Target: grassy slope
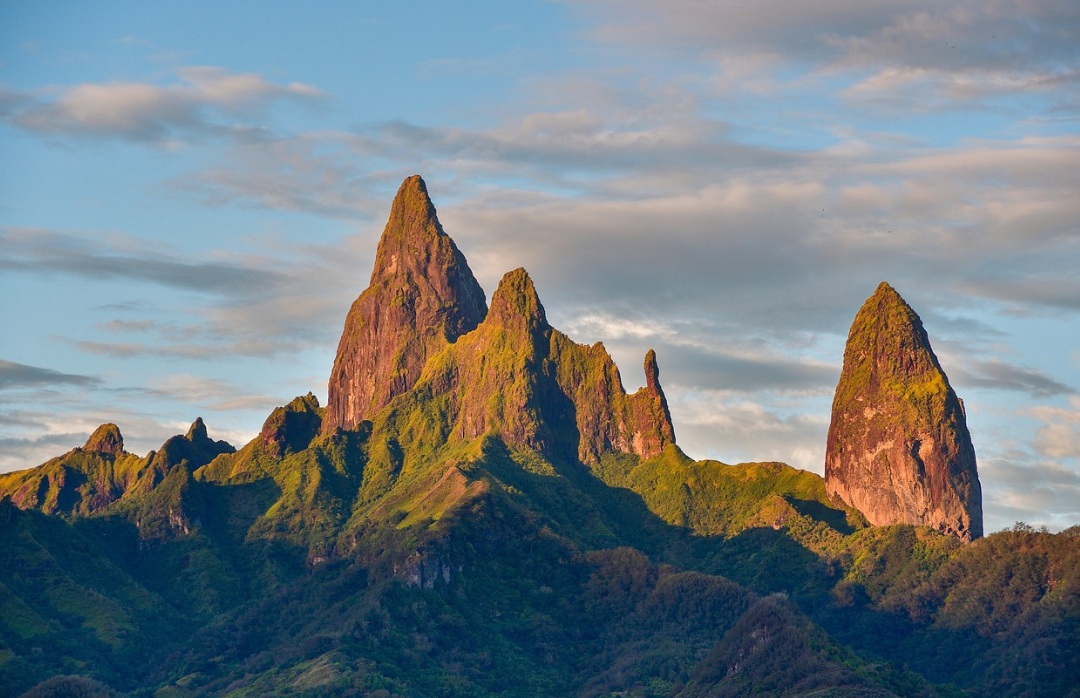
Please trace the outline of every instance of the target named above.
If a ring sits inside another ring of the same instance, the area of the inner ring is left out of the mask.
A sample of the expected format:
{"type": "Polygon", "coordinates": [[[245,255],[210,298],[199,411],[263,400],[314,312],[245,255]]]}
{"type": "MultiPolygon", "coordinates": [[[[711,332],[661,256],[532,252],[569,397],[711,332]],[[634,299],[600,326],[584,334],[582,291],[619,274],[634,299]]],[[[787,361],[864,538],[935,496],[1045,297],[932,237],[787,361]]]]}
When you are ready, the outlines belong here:
{"type": "Polygon", "coordinates": [[[163,695],[328,695],[363,690],[402,695],[601,695],[615,690],[640,695],[730,695],[786,677],[800,686],[933,695],[921,678],[889,668],[905,664],[930,678],[987,691],[1020,684],[1036,695],[1066,695],[1076,671],[1080,544],[1076,536],[1019,531],[961,546],[939,533],[905,526],[871,529],[827,500],[820,477],[774,463],[730,465],[691,461],[673,448],[653,460],[608,456],[593,468],[509,449],[496,436],[446,443],[435,403],[410,405],[405,397],[359,431],[302,440],[307,447],[281,449],[262,438],[197,470],[177,464],[154,489],[73,524],[18,511],[19,527],[4,527],[7,577],[0,576],[5,649],[0,649],[0,679],[19,686],[50,671],[34,656],[35,645],[62,659],[52,670],[92,674],[121,688],[140,681],[163,686],[163,695]],[[138,672],[125,665],[128,649],[154,636],[147,619],[172,617],[182,610],[196,629],[180,655],[138,672]],[[738,653],[759,651],[751,640],[761,628],[775,628],[789,662],[749,675],[730,671],[738,653]],[[49,593],[33,592],[19,570],[34,569],[49,593]],[[1038,688],[1045,666],[1056,667],[1058,682],[1038,688]],[[791,600],[762,602],[781,591],[791,600]]]}

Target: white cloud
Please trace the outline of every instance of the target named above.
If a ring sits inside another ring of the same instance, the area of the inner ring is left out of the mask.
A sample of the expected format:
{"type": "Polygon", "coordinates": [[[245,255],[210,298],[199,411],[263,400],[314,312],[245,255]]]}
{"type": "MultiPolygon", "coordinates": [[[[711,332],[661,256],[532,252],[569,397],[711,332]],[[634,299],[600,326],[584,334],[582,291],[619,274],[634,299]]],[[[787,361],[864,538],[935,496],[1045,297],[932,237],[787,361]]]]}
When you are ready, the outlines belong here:
{"type": "Polygon", "coordinates": [[[7,390],[31,387],[58,386],[91,386],[101,383],[100,379],[89,376],[66,373],[47,368],[37,367],[4,360],[0,360],[0,390],[7,390]]]}
{"type": "Polygon", "coordinates": [[[235,204],[284,211],[300,211],[322,216],[354,219],[367,217],[376,205],[381,209],[386,203],[370,192],[381,178],[359,170],[346,144],[351,139],[344,134],[310,134],[297,137],[258,143],[236,143],[225,153],[220,164],[175,178],[167,184],[171,191],[194,194],[206,205],[217,208],[235,204]]]}
{"type": "Polygon", "coordinates": [[[697,458],[711,458],[730,463],[745,461],[782,461],[793,466],[821,474],[823,470],[828,419],[828,410],[821,411],[821,400],[807,401],[790,401],[787,410],[718,390],[686,389],[676,385],[666,387],[679,444],[691,456],[697,458]]]}
{"type": "Polygon", "coordinates": [[[1034,397],[1041,398],[1076,393],[1075,389],[1051,378],[1038,370],[1015,366],[1000,359],[971,361],[970,356],[967,361],[957,361],[957,369],[952,375],[953,380],[974,387],[1026,392],[1034,397]]]}
{"type": "Polygon", "coordinates": [[[1072,0],[961,0],[944,4],[930,0],[886,0],[870,3],[853,3],[836,0],[811,0],[794,4],[780,0],[763,0],[753,3],[703,3],[690,0],[674,0],[662,4],[605,0],[574,3],[593,26],[593,36],[603,42],[620,47],[663,46],[669,50],[694,52],[721,65],[728,80],[755,92],[792,68],[820,75],[853,74],[855,81],[848,95],[886,97],[892,105],[921,109],[931,100],[977,100],[986,96],[1057,90],[1080,75],[1080,13],[1072,0]],[[741,61],[739,56],[752,56],[750,61],[741,61]]]}
{"type": "Polygon", "coordinates": [[[120,305],[141,299],[138,282],[191,294],[183,310],[184,321],[161,319],[159,308],[146,308],[136,318],[111,318],[100,326],[110,338],[72,337],[66,329],[60,333],[82,351],[117,359],[149,355],[181,359],[216,360],[224,356],[261,356],[294,352],[335,342],[347,306],[362,288],[358,278],[365,279],[374,250],[362,247],[363,237],[276,250],[260,239],[257,251],[242,252],[214,251],[203,256],[165,246],[140,237],[114,236],[103,239],[91,231],[77,233],[32,229],[0,229],[0,239],[9,255],[0,261],[0,269],[36,277],[75,277],[85,282],[116,287],[120,305]]]}
{"type": "Polygon", "coordinates": [[[266,410],[268,405],[273,405],[273,398],[266,395],[254,394],[245,394],[244,388],[230,381],[191,374],[173,374],[152,379],[147,386],[149,390],[164,398],[204,406],[208,409],[225,412],[252,409],[266,410]]]}
{"type": "Polygon", "coordinates": [[[676,330],[665,323],[643,322],[627,318],[617,317],[601,311],[588,313],[573,318],[565,329],[571,336],[602,337],[606,341],[615,341],[627,338],[639,340],[654,339],[672,340],[678,336],[676,330]]]}
{"type": "Polygon", "coordinates": [[[3,100],[11,123],[30,131],[46,134],[118,138],[137,141],[167,143],[182,134],[230,134],[249,138],[258,134],[259,130],[221,118],[259,115],[270,103],[284,99],[306,101],[321,98],[322,94],[315,88],[301,83],[277,84],[251,73],[233,73],[219,67],[197,66],[178,69],[179,81],[164,85],[141,82],[86,83],[54,90],[55,96],[22,94],[12,107],[13,97],[3,100]]]}
{"type": "Polygon", "coordinates": [[[1075,468],[1037,458],[1030,458],[1020,454],[1011,454],[1001,458],[993,458],[980,461],[980,479],[983,485],[985,524],[988,532],[1010,527],[1017,520],[1036,526],[1045,525],[1056,531],[1077,524],[1080,517],[1080,472],[1075,468]]]}
{"type": "Polygon", "coordinates": [[[1070,407],[1058,407],[1043,405],[1030,408],[1028,413],[1038,419],[1042,424],[1038,429],[1035,445],[1038,451],[1047,458],[1064,459],[1080,458],[1080,397],[1070,397],[1070,407]]]}

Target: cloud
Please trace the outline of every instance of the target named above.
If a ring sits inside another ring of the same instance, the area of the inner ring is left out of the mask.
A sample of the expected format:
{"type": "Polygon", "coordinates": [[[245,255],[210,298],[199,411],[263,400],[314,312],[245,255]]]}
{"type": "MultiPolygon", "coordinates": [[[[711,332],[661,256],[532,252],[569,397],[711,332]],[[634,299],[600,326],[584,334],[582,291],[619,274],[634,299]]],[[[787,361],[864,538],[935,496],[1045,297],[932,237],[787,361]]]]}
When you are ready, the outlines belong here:
{"type": "Polygon", "coordinates": [[[823,473],[826,437],[828,426],[827,409],[821,410],[820,400],[791,402],[786,409],[715,390],[688,390],[676,386],[666,389],[670,402],[678,440],[684,451],[696,458],[711,458],[727,462],[776,460],[817,473],[823,473]]]}
{"type": "Polygon", "coordinates": [[[671,347],[664,350],[665,376],[669,383],[735,392],[751,393],[768,390],[791,392],[809,391],[822,393],[831,392],[839,375],[839,366],[824,365],[808,360],[794,360],[766,353],[757,357],[721,351],[705,351],[682,347],[671,347]]]}
{"type": "MultiPolygon", "coordinates": [[[[100,401],[92,406],[49,401],[47,405],[36,404],[34,409],[0,409],[0,473],[34,467],[84,444],[93,431],[102,423],[117,423],[123,435],[126,451],[141,455],[158,448],[169,438],[187,431],[190,421],[173,421],[147,409],[146,403],[141,403],[141,409],[132,410],[120,403],[104,403],[100,401]]],[[[207,422],[211,436],[216,439],[224,439],[233,444],[244,444],[254,436],[254,431],[232,427],[220,428],[214,419],[208,417],[207,422]]],[[[98,398],[109,393],[98,393],[98,398]]]]}
{"type": "Polygon", "coordinates": [[[1080,471],[1060,464],[1039,459],[1030,459],[1022,456],[989,459],[980,462],[980,477],[984,493],[985,528],[989,532],[1009,527],[1017,520],[1037,526],[1045,525],[1056,530],[1076,524],[1080,516],[1080,471]]]}
{"type": "Polygon", "coordinates": [[[0,390],[28,387],[67,386],[76,386],[89,387],[101,384],[101,380],[94,377],[82,375],[65,373],[51,369],[31,366],[19,363],[4,360],[0,360],[0,390]]]}
{"type": "Polygon", "coordinates": [[[82,352],[119,359],[128,359],[141,356],[153,356],[161,358],[169,358],[203,360],[218,359],[231,348],[226,341],[217,344],[207,343],[161,344],[154,342],[102,342],[86,340],[75,340],[71,343],[82,352]]]}
{"type": "Polygon", "coordinates": [[[1070,397],[1070,407],[1058,407],[1042,405],[1030,408],[1027,413],[1038,419],[1043,424],[1038,429],[1035,445],[1039,453],[1046,457],[1059,459],[1080,458],[1080,398],[1070,397]]]}
{"type": "MultiPolygon", "coordinates": [[[[992,274],[980,274],[961,285],[964,291],[1001,301],[1017,314],[1029,313],[1032,307],[1040,306],[1074,312],[1080,311],[1080,280],[1071,273],[1044,273],[1022,277],[1024,259],[1017,259],[1017,267],[996,277],[992,274]]],[[[1056,262],[1061,265],[1071,264],[1073,257],[1063,254],[1056,262]]]]}
{"type": "MultiPolygon", "coordinates": [[[[121,407],[111,411],[107,417],[102,415],[103,410],[42,394],[35,402],[33,408],[0,408],[0,473],[34,467],[85,443],[96,427],[107,422],[120,422],[127,450],[135,450],[126,432],[127,425],[134,424],[142,434],[151,436],[160,435],[160,429],[150,428],[151,421],[144,416],[129,415],[121,407]]],[[[148,448],[155,448],[162,443],[163,439],[148,448]]]]}
{"type": "Polygon", "coordinates": [[[71,337],[69,327],[60,331],[60,336],[83,352],[122,359],[145,356],[180,359],[217,360],[231,356],[266,356],[332,346],[349,305],[366,283],[375,243],[361,234],[320,244],[278,246],[269,238],[259,238],[256,251],[205,253],[212,260],[127,235],[98,236],[33,229],[0,228],[0,242],[7,253],[0,261],[0,268],[41,278],[60,276],[111,287],[117,301],[100,310],[110,316],[96,327],[102,334],[71,337]],[[183,304],[144,304],[144,295],[132,281],[192,293],[183,304]],[[123,311],[128,317],[114,316],[123,311]]]}
{"type": "Polygon", "coordinates": [[[250,394],[245,392],[244,388],[231,381],[190,374],[173,374],[153,379],[146,388],[157,397],[203,406],[207,409],[223,412],[246,410],[256,410],[269,412],[276,404],[274,398],[263,394],[250,394]]]}
{"type": "Polygon", "coordinates": [[[0,99],[0,105],[6,105],[6,118],[14,125],[29,131],[47,135],[112,138],[141,142],[165,143],[182,135],[229,135],[242,139],[260,138],[261,129],[233,121],[260,115],[273,103],[284,100],[307,102],[323,97],[317,89],[301,83],[277,84],[251,73],[234,73],[219,67],[193,66],[177,70],[178,81],[164,85],[141,82],[88,83],[56,89],[52,94],[5,93],[0,99]]]}
{"type": "Polygon", "coordinates": [[[795,5],[781,0],[765,0],[751,4],[711,3],[677,0],[660,5],[639,0],[631,2],[600,1],[573,3],[592,25],[592,36],[612,46],[662,46],[671,51],[694,52],[704,61],[713,60],[723,72],[739,74],[739,84],[761,84],[760,72],[780,74],[800,69],[809,79],[822,79],[846,73],[855,77],[846,94],[853,99],[883,99],[897,107],[918,109],[940,100],[959,101],[978,100],[988,96],[1014,96],[1019,92],[1057,92],[1063,96],[1080,75],[1080,12],[1071,0],[962,0],[945,4],[928,0],[891,0],[855,4],[833,0],[813,0],[795,5]],[[748,59],[759,69],[740,74],[748,59]]]}
{"type": "Polygon", "coordinates": [[[0,85],[0,118],[6,118],[31,102],[31,98],[24,94],[10,90],[0,85]]]}
{"type": "Polygon", "coordinates": [[[174,178],[166,184],[171,191],[194,194],[206,205],[216,208],[234,204],[283,211],[298,211],[337,218],[360,219],[368,218],[374,208],[385,206],[385,202],[372,193],[383,184],[384,176],[373,176],[357,168],[354,156],[341,141],[350,139],[340,134],[310,134],[258,144],[234,144],[225,155],[221,164],[174,178]]]}
{"type": "Polygon", "coordinates": [[[24,437],[0,436],[0,473],[32,468],[85,443],[91,432],[72,432],[68,433],[54,433],[24,437]]]}
{"type": "Polygon", "coordinates": [[[1024,392],[1038,398],[1075,394],[1076,390],[1047,376],[1041,371],[1017,367],[998,359],[973,362],[969,368],[963,365],[953,371],[955,381],[976,387],[1024,392]]]}
{"type": "Polygon", "coordinates": [[[595,175],[614,176],[616,181],[627,171],[642,172],[645,168],[658,169],[670,176],[716,169],[735,170],[748,167],[775,166],[799,160],[799,155],[771,148],[738,143],[731,139],[727,123],[701,117],[694,100],[675,98],[675,105],[666,105],[664,95],[656,94],[656,99],[643,98],[640,90],[619,92],[592,109],[578,107],[565,111],[551,110],[524,114],[482,131],[461,128],[423,127],[400,121],[378,125],[370,134],[360,135],[350,143],[360,153],[384,155],[391,151],[400,157],[412,152],[426,159],[452,160],[458,173],[495,174],[513,170],[547,184],[600,184],[595,175]],[[649,104],[643,116],[640,101],[649,104]]]}
{"type": "Polygon", "coordinates": [[[0,242],[4,245],[5,255],[0,261],[0,269],[40,275],[62,274],[95,280],[114,279],[145,282],[167,287],[203,293],[258,295],[262,289],[280,282],[280,275],[273,270],[226,262],[184,260],[159,249],[151,249],[139,240],[127,239],[120,245],[97,242],[93,243],[82,237],[49,230],[1,227],[0,242]]]}

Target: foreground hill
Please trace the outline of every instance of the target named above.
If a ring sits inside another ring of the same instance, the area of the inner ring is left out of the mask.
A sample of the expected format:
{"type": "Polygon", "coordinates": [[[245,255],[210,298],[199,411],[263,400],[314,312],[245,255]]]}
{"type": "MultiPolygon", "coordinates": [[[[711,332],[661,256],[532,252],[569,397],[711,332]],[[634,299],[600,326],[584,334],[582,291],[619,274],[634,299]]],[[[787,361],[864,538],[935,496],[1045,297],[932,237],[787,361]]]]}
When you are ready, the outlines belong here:
{"type": "Polygon", "coordinates": [[[370,695],[375,696],[811,696],[1080,695],[1080,529],[1053,535],[1020,527],[968,543],[930,526],[870,526],[861,512],[830,496],[822,477],[778,463],[727,464],[692,460],[678,450],[654,352],[645,357],[646,386],[629,395],[603,345],[585,347],[552,327],[525,270],[508,272],[487,305],[461,254],[442,230],[421,179],[409,178],[396,198],[370,285],[350,311],[332,374],[329,409],[309,393],[273,410],[256,438],[238,450],[210,437],[201,419],[143,459],[125,452],[119,428],[105,424],[83,447],[31,469],[0,478],[0,694],[54,695],[60,690],[156,696],[370,695]]]}

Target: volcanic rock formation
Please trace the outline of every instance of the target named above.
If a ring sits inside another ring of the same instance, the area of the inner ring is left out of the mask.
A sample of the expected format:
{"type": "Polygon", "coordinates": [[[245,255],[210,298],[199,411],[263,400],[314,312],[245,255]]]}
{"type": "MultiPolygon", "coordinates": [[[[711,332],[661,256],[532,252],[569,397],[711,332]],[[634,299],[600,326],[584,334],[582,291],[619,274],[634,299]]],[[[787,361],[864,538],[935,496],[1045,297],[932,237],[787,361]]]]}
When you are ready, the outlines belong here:
{"type": "Polygon", "coordinates": [[[218,455],[235,450],[227,442],[211,440],[201,417],[191,425],[186,435],[170,437],[161,448],[142,457],[126,452],[120,429],[114,424],[103,424],[94,431],[83,447],[76,448],[35,468],[0,475],[0,496],[9,495],[16,506],[23,509],[37,509],[48,514],[73,514],[88,515],[127,497],[145,494],[156,488],[177,465],[190,472],[209,462],[218,455]]]}
{"type": "Polygon", "coordinates": [[[594,464],[606,453],[632,453],[646,459],[657,455],[668,445],[675,443],[671,419],[659,381],[654,352],[650,350],[646,357],[647,385],[632,395],[626,395],[617,367],[602,344],[580,345],[549,325],[533,283],[524,268],[506,273],[495,292],[487,319],[474,331],[464,336],[431,361],[417,387],[426,402],[439,396],[449,397],[445,415],[448,436],[470,440],[492,432],[509,445],[594,464]]]}
{"type": "Polygon", "coordinates": [[[951,387],[933,351],[919,317],[892,287],[883,282],[857,313],[849,332],[841,376],[836,389],[827,444],[825,478],[827,491],[862,512],[872,525],[907,524],[928,525],[968,541],[983,534],[981,486],[977,474],[975,453],[966,424],[963,405],[951,387]]]}
{"type": "Polygon", "coordinates": [[[416,382],[428,358],[461,335],[474,329],[486,316],[485,296],[459,249],[443,231],[423,180],[416,174],[403,182],[392,204],[390,215],[379,243],[369,287],[354,302],[346,318],[328,388],[328,402],[324,430],[352,429],[387,405],[392,398],[409,390],[416,382]]]}
{"type": "Polygon", "coordinates": [[[627,396],[614,362],[601,344],[581,346],[550,326],[530,276],[522,268],[506,273],[492,297],[491,310],[485,309],[483,293],[460,252],[439,226],[422,180],[416,175],[403,182],[381,241],[371,286],[363,292],[349,313],[329,384],[329,404],[324,430],[350,429],[394,402],[400,415],[415,410],[426,412],[421,421],[431,422],[431,405],[438,402],[437,429],[447,439],[471,440],[491,432],[511,446],[538,450],[546,454],[596,463],[605,452],[632,453],[648,459],[675,442],[670,414],[659,381],[655,355],[651,350],[645,359],[646,386],[627,396]],[[397,404],[393,399],[407,392],[414,396],[397,404]]]}
{"type": "Polygon", "coordinates": [[[124,445],[123,438],[117,425],[112,423],[107,423],[100,426],[94,431],[82,448],[83,451],[108,455],[117,458],[124,454],[124,445]]]}

